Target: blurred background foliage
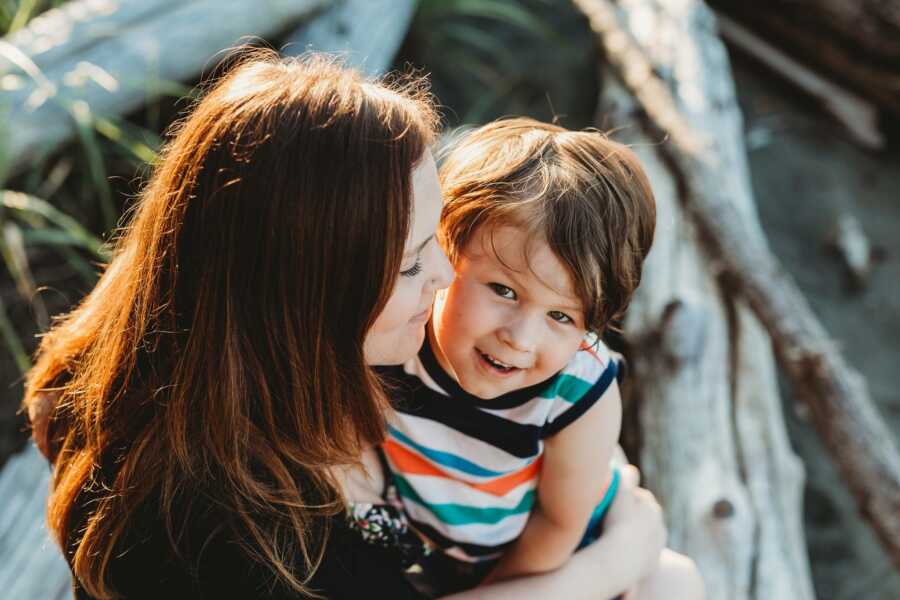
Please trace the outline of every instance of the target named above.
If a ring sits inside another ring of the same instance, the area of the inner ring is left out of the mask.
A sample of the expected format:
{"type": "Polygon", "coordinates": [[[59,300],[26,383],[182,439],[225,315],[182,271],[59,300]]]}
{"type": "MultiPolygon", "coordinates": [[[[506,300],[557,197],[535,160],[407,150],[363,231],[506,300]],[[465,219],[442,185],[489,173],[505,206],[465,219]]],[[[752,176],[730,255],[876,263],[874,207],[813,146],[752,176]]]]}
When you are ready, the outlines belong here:
{"type": "MultiPolygon", "coordinates": [[[[0,394],[0,463],[26,440],[23,417],[18,411],[23,389],[23,378],[42,331],[48,329],[52,316],[68,310],[94,286],[122,216],[139,191],[160,148],[167,127],[189,104],[195,82],[160,82],[166,94],[123,119],[94,114],[85,102],[67,108],[77,126],[77,136],[61,150],[36,158],[25,172],[8,179],[3,168],[2,129],[15,124],[3,122],[0,101],[0,254],[4,268],[0,281],[0,381],[6,382],[0,394]]],[[[431,73],[432,84],[448,126],[487,121],[504,115],[529,115],[542,120],[556,120],[571,128],[591,125],[597,96],[597,77],[592,36],[586,22],[570,3],[551,0],[421,0],[409,33],[395,61],[395,69],[418,68],[431,73]]],[[[0,35],[12,34],[42,12],[61,6],[65,0],[2,0],[0,7],[0,35]]],[[[15,76],[0,74],[0,93],[20,85],[15,76]]],[[[279,40],[267,40],[276,48],[279,40]]]]}
{"type": "Polygon", "coordinates": [[[449,127],[465,123],[483,123],[501,116],[528,115],[547,121],[558,119],[568,128],[591,126],[597,97],[597,76],[593,50],[593,38],[585,20],[569,3],[550,0],[423,0],[398,61],[424,67],[431,73],[434,92],[447,108],[446,117],[449,127]]]}

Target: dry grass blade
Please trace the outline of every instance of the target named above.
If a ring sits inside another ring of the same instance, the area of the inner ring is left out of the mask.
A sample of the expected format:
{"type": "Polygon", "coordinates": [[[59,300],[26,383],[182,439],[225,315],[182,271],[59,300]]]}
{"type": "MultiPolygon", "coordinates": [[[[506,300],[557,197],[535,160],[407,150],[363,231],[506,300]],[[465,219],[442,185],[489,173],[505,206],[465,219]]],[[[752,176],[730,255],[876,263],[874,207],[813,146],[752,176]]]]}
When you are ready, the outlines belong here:
{"type": "Polygon", "coordinates": [[[90,178],[97,193],[105,227],[108,231],[115,227],[117,220],[117,212],[112,199],[112,191],[107,177],[107,173],[99,143],[95,134],[94,118],[90,107],[85,101],[75,101],[69,108],[75,121],[78,137],[85,152],[90,178]]]}
{"type": "Polygon", "coordinates": [[[9,271],[12,275],[19,293],[21,297],[32,305],[40,329],[46,329],[49,325],[49,315],[46,307],[37,292],[37,287],[31,272],[25,247],[24,237],[21,229],[16,223],[7,221],[3,225],[0,241],[0,252],[9,271]]]}
{"type": "MultiPolygon", "coordinates": [[[[123,128],[112,120],[99,117],[94,117],[94,125],[98,133],[119,146],[124,149],[136,159],[141,162],[150,164],[154,163],[157,157],[157,152],[154,148],[139,139],[133,135],[127,135],[123,128]]],[[[144,130],[143,137],[152,137],[153,144],[156,148],[160,147],[161,143],[158,137],[144,130]]]]}
{"type": "Polygon", "coordinates": [[[11,33],[25,26],[25,25],[30,19],[37,8],[38,0],[21,0],[21,1],[11,22],[8,27],[7,33],[11,33]]]}
{"type": "Polygon", "coordinates": [[[6,307],[0,294],[0,333],[7,348],[14,359],[19,369],[23,375],[30,369],[31,363],[27,353],[21,343],[16,332],[14,327],[7,314],[6,307]]]}
{"type": "Polygon", "coordinates": [[[42,217],[54,225],[67,235],[71,241],[71,245],[79,246],[88,250],[98,259],[105,261],[108,257],[108,252],[101,241],[71,217],[62,212],[43,199],[17,191],[6,190],[0,192],[0,205],[8,209],[29,213],[42,217]]]}

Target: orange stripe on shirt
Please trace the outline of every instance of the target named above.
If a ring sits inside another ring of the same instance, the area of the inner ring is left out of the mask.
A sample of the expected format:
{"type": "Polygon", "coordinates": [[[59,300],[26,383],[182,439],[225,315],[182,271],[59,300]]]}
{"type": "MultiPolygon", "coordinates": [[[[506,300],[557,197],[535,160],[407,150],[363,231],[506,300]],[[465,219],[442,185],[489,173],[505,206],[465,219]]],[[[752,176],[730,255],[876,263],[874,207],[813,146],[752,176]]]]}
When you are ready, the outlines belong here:
{"type": "Polygon", "coordinates": [[[423,457],[391,439],[383,441],[383,449],[397,469],[405,475],[419,475],[440,477],[461,482],[472,488],[501,497],[516,487],[536,477],[539,470],[542,457],[520,470],[487,482],[475,483],[460,480],[440,469],[423,457]]]}

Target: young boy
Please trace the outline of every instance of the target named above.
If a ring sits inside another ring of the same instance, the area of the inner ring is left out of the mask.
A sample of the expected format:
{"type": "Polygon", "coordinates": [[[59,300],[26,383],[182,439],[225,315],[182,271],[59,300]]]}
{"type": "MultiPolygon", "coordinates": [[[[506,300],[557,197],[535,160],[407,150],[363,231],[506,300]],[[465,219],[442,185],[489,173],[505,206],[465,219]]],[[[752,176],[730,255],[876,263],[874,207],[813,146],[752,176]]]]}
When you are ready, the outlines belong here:
{"type": "Polygon", "coordinates": [[[495,122],[471,132],[453,146],[442,166],[441,181],[446,200],[438,235],[456,272],[456,280],[436,302],[425,345],[417,358],[393,372],[390,381],[398,400],[383,449],[406,514],[416,530],[440,550],[429,566],[444,592],[470,587],[489,574],[491,580],[552,570],[562,565],[581,543],[589,541],[615,490],[616,471],[609,466],[619,436],[621,409],[617,380],[621,367],[616,356],[601,343],[600,334],[622,315],[640,279],[642,263],[651,246],[655,224],[655,205],[649,183],[632,151],[597,132],[571,132],[557,126],[520,118],[495,122]]]}

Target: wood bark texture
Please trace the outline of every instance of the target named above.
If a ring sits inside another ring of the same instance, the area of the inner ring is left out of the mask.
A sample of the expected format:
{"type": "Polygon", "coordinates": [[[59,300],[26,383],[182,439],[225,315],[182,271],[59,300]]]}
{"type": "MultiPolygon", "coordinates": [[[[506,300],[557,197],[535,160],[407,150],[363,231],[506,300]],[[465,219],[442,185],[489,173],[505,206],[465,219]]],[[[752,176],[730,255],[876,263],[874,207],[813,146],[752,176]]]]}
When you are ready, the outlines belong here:
{"type": "MultiPolygon", "coordinates": [[[[181,0],[148,0],[144,2],[124,2],[120,0],[73,0],[40,14],[30,21],[27,26],[7,36],[6,41],[22,51],[42,71],[55,63],[77,54],[98,43],[116,36],[121,32],[157,15],[170,11],[179,4],[181,0]]],[[[5,74],[16,71],[14,64],[0,64],[0,73],[5,74]]]]}
{"type": "Polygon", "coordinates": [[[834,76],[895,115],[900,115],[900,6],[897,2],[880,0],[771,0],[763,5],[737,0],[711,0],[710,4],[742,22],[792,55],[834,76]]]}
{"type": "Polygon", "coordinates": [[[72,597],[70,571],[55,542],[50,536],[45,523],[46,501],[50,476],[47,462],[31,443],[19,454],[10,458],[0,474],[0,562],[0,587],[4,597],[25,600],[61,600],[72,597]]]}
{"type": "MultiPolygon", "coordinates": [[[[639,155],[653,185],[658,211],[656,239],[625,325],[628,337],[635,341],[635,376],[643,443],[641,462],[648,484],[665,506],[672,547],[694,558],[702,572],[709,599],[810,599],[814,598],[802,524],[803,465],[791,450],[782,417],[771,344],[763,327],[743,301],[731,295],[720,280],[720,266],[706,251],[703,232],[684,208],[686,188],[678,171],[661,149],[665,138],[648,134],[641,124],[642,105],[614,74],[607,71],[597,121],[600,127],[617,129],[616,137],[630,144],[639,155]]],[[[715,182],[750,226],[749,235],[763,236],[756,217],[743,142],[743,133],[727,56],[704,4],[691,0],[670,1],[624,0],[618,6],[594,0],[576,0],[600,35],[606,54],[632,45],[653,63],[616,65],[616,72],[633,80],[647,81],[653,72],[665,74],[665,80],[655,79],[658,89],[675,90],[681,129],[715,133],[718,145],[705,151],[715,153],[726,177],[715,182]]]]}
{"type": "Polygon", "coordinates": [[[687,39],[664,33],[674,14],[693,14],[696,22],[691,39],[715,38],[715,23],[706,7],[690,0],[670,0],[654,3],[643,0],[622,2],[623,7],[641,6],[643,12],[626,11],[623,18],[634,38],[623,31],[612,4],[603,0],[575,0],[585,6],[594,28],[601,32],[607,56],[643,109],[643,127],[669,139],[658,147],[683,191],[684,208],[698,226],[709,261],[718,268],[721,278],[746,301],[770,335],[780,364],[804,401],[808,404],[815,424],[862,511],[892,559],[900,565],[900,456],[894,439],[872,403],[862,377],[843,359],[794,283],[769,250],[755,217],[735,203],[736,181],[748,182],[742,144],[727,143],[730,138],[739,139],[740,129],[715,120],[715,114],[738,113],[734,100],[733,84],[726,71],[716,78],[699,75],[718,62],[727,66],[727,57],[721,45],[696,45],[683,62],[671,63],[676,69],[666,69],[665,54],[684,55],[687,39]],[[661,18],[651,19],[654,6],[661,18]],[[653,73],[662,73],[669,86],[653,73]],[[668,40],[651,44],[643,40],[668,40]],[[679,72],[689,78],[682,82],[679,72]]]}
{"type": "Polygon", "coordinates": [[[329,0],[262,0],[254,3],[241,0],[192,0],[188,3],[165,0],[73,0],[60,12],[35,23],[0,42],[0,74],[12,89],[0,92],[0,108],[5,126],[0,126],[0,155],[7,163],[4,167],[15,174],[40,154],[51,152],[75,134],[77,120],[88,121],[95,115],[105,117],[124,115],[161,95],[166,83],[191,81],[206,68],[214,66],[218,54],[250,36],[267,36],[279,33],[329,4],[329,0]]]}
{"type": "Polygon", "coordinates": [[[763,38],[720,11],[716,16],[719,31],[726,42],[741,52],[749,55],[808,95],[813,97],[843,125],[857,143],[870,150],[882,150],[886,143],[879,122],[879,111],[876,104],[822,76],[820,72],[793,58],[763,38]]]}
{"type": "Polygon", "coordinates": [[[336,4],[296,31],[283,44],[285,53],[295,55],[307,50],[340,54],[346,65],[360,70],[371,76],[377,76],[387,71],[405,37],[418,4],[418,0],[339,0],[336,4]],[[381,18],[386,14],[391,14],[391,19],[381,18]]]}

